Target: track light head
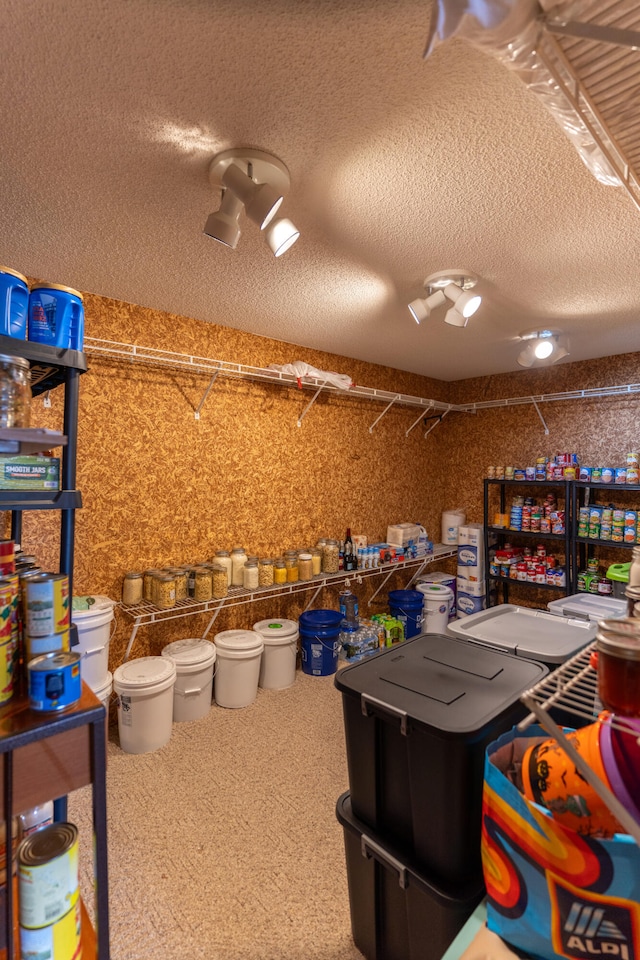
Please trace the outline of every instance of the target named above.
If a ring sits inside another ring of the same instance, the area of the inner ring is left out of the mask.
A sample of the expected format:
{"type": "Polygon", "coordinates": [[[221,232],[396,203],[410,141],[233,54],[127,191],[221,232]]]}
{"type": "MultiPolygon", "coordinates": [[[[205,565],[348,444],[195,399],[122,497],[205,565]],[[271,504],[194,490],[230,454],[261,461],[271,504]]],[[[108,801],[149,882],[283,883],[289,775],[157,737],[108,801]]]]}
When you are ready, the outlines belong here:
{"type": "Polygon", "coordinates": [[[236,247],[241,234],[239,223],[239,217],[243,206],[241,201],[235,196],[231,190],[225,190],[222,199],[219,210],[209,215],[204,228],[204,233],[213,239],[233,249],[236,247]]]}
{"type": "Polygon", "coordinates": [[[231,163],[223,174],[222,181],[224,186],[232,190],[243,204],[248,217],[258,225],[263,230],[275,216],[284,196],[282,192],[277,190],[268,183],[257,183],[235,163],[231,163]]]}
{"type": "Polygon", "coordinates": [[[447,312],[445,316],[445,322],[451,325],[461,327],[466,327],[468,323],[469,318],[460,312],[459,311],[456,306],[452,306],[447,312]]]}
{"type": "Polygon", "coordinates": [[[445,303],[446,298],[453,302],[453,306],[446,313],[445,320],[449,325],[465,327],[469,319],[477,310],[481,303],[481,296],[469,292],[477,284],[477,278],[465,271],[451,270],[446,270],[428,276],[424,281],[424,285],[429,294],[427,298],[412,301],[409,305],[409,309],[417,323],[427,318],[433,308],[445,303]]]}
{"type": "Polygon", "coordinates": [[[279,257],[284,253],[296,242],[300,235],[299,231],[289,219],[285,218],[277,218],[270,223],[264,231],[265,239],[275,257],[279,257]]]}
{"type": "Polygon", "coordinates": [[[417,299],[411,302],[408,307],[412,315],[418,324],[423,320],[428,319],[432,310],[438,306],[445,302],[445,297],[442,291],[438,290],[431,294],[427,298],[421,299],[417,299]]]}
{"type": "MultiPolygon", "coordinates": [[[[239,148],[224,151],[213,158],[209,168],[209,179],[212,185],[224,189],[226,194],[232,194],[240,205],[244,207],[247,216],[263,230],[273,221],[290,185],[289,173],[285,165],[276,157],[263,151],[250,148],[239,148]]],[[[282,240],[273,252],[278,256],[294,242],[290,231],[284,249],[282,240]]]]}
{"type": "Polygon", "coordinates": [[[569,348],[568,339],[560,330],[543,329],[528,331],[520,335],[519,339],[525,342],[525,346],[516,358],[519,365],[528,368],[534,365],[543,366],[552,364],[569,355],[569,348]]]}

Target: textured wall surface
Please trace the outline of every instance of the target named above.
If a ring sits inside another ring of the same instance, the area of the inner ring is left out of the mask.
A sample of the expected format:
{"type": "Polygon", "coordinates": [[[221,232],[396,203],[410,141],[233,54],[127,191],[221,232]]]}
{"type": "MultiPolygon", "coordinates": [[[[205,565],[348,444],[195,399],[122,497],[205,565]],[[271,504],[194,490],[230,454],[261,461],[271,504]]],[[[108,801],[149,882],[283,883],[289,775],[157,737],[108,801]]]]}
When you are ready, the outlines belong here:
{"type": "MultiPolygon", "coordinates": [[[[92,357],[89,372],[81,377],[77,482],[85,503],[76,520],[75,594],[102,593],[119,599],[124,571],[210,559],[217,549],[229,549],[239,542],[258,556],[277,555],[285,549],[312,545],[319,536],[343,537],[345,528],[383,540],[388,523],[418,519],[439,542],[441,510],[463,506],[470,521],[482,520],[482,480],[489,464],[528,465],[537,455],[576,451],[584,462],[618,465],[629,449],[640,446],[635,397],[543,403],[540,408],[550,430],[547,437],[533,405],[494,409],[474,414],[451,413],[425,438],[423,424],[404,436],[416,417],[415,408],[392,407],[370,434],[369,428],[384,407],[370,402],[338,396],[320,397],[298,428],[296,420],[312,396],[310,392],[230,379],[219,379],[205,401],[199,422],[193,417],[209,382],[208,376],[92,357]]],[[[112,300],[86,296],[87,335],[195,355],[260,366],[302,359],[322,369],[348,373],[358,384],[455,402],[530,395],[635,381],[639,357],[632,355],[450,385],[363,363],[112,300]]],[[[45,512],[25,515],[23,543],[50,570],[57,566],[59,517],[45,512]]],[[[249,625],[267,616],[296,616],[305,607],[306,595],[222,611],[213,630],[249,625]]],[[[158,651],[167,640],[202,634],[208,618],[192,617],[140,630],[133,655],[158,651]]],[[[33,424],[61,429],[62,393],[53,391],[50,411],[37,398],[33,404],[33,424]]],[[[370,609],[365,602],[380,581],[376,578],[357,587],[364,611],[384,609],[388,589],[405,586],[409,574],[398,574],[386,585],[370,609]]],[[[121,612],[111,651],[112,667],[119,663],[133,622],[121,612]]],[[[315,605],[336,606],[337,589],[318,597],[315,605]]],[[[603,558],[628,559],[619,552],[601,551],[603,558]]]]}

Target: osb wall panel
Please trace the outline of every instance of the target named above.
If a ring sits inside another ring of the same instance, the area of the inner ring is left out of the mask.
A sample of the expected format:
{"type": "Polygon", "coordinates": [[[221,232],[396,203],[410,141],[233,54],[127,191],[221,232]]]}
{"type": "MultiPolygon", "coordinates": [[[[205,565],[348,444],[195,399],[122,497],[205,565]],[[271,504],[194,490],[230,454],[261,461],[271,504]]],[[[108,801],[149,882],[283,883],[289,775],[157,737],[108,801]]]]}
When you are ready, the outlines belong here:
{"type": "MultiPolygon", "coordinates": [[[[220,377],[207,397],[198,421],[194,416],[211,378],[205,375],[89,356],[89,372],[81,377],[78,449],[78,488],[82,491],[83,509],[76,514],[75,594],[102,593],[117,599],[125,570],[211,559],[216,550],[240,543],[257,556],[277,555],[289,547],[311,546],[321,536],[343,537],[346,527],[383,541],[389,522],[420,520],[431,532],[439,528],[442,505],[436,482],[428,480],[432,468],[422,425],[404,437],[416,417],[416,408],[392,408],[370,434],[369,429],[383,406],[338,395],[320,396],[298,428],[297,420],[313,393],[220,377]]],[[[303,359],[317,367],[349,374],[357,383],[424,397],[443,395],[446,385],[392,370],[110,300],[86,296],[86,335],[178,352],[260,366],[303,359]]],[[[233,626],[247,626],[266,616],[298,616],[311,594],[222,611],[210,633],[233,626]]],[[[140,629],[132,655],[155,653],[170,639],[201,634],[209,622],[205,616],[140,629]]],[[[50,569],[56,567],[58,517],[25,514],[24,541],[50,569]]],[[[34,423],[61,428],[62,393],[53,392],[51,411],[44,411],[41,400],[34,400],[34,423]]],[[[118,628],[110,649],[111,667],[120,662],[133,622],[119,610],[118,628]]],[[[385,609],[387,589],[405,585],[408,575],[398,572],[370,610],[385,609]]],[[[357,585],[363,609],[377,581],[357,585]]],[[[337,589],[317,598],[316,604],[337,606],[337,589]]]]}

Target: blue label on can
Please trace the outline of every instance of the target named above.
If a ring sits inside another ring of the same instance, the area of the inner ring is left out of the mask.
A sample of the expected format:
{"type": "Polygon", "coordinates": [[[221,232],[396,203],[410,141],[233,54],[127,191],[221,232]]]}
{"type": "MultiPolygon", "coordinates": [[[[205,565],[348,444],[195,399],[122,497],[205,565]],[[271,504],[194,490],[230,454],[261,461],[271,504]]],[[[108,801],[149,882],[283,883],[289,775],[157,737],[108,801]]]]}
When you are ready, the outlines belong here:
{"type": "Polygon", "coordinates": [[[40,711],[61,711],[77,704],[81,696],[80,660],[79,659],[64,665],[52,667],[48,669],[29,669],[29,695],[31,708],[40,711]]]}

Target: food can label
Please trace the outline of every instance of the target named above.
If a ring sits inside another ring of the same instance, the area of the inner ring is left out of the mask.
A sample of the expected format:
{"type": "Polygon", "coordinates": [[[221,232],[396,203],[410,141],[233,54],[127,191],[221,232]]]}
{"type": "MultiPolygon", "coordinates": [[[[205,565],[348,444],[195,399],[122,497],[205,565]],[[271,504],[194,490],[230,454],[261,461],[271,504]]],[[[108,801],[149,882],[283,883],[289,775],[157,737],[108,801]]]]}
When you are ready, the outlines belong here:
{"type": "Polygon", "coordinates": [[[20,926],[31,929],[46,927],[56,922],[66,915],[78,900],[79,895],[78,876],[78,843],[77,838],[66,852],[38,866],[19,863],[18,868],[19,894],[19,910],[20,926]]]}
{"type": "Polygon", "coordinates": [[[26,607],[26,632],[33,637],[41,637],[65,630],[69,625],[69,594],[68,577],[61,575],[46,577],[27,578],[24,583],[26,607]]]}
{"type": "Polygon", "coordinates": [[[37,929],[20,928],[20,939],[21,957],[26,960],[78,960],[81,956],[81,916],[80,901],[78,900],[74,907],[62,918],[52,925],[37,929]]]}

